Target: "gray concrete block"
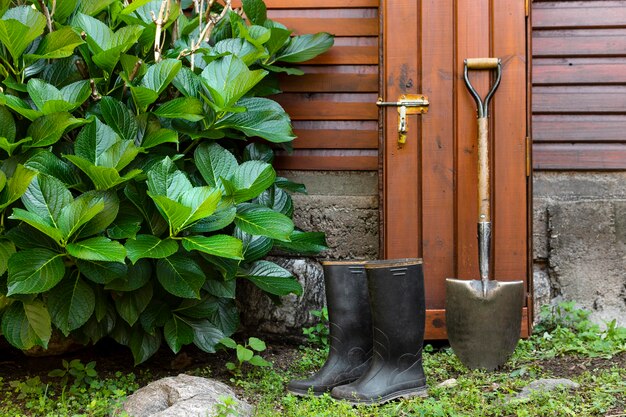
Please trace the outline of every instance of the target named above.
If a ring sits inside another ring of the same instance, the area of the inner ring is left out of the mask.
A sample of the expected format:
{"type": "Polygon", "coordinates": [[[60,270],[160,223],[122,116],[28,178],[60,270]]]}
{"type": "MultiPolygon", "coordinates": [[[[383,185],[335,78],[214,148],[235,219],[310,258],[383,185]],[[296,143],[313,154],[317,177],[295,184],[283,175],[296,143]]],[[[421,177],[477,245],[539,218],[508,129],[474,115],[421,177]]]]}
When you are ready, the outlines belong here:
{"type": "Polygon", "coordinates": [[[599,200],[595,201],[562,202],[548,206],[549,242],[549,270],[553,285],[563,300],[574,300],[582,307],[592,311],[591,319],[600,322],[616,318],[622,325],[626,325],[626,266],[625,245],[623,237],[624,213],[626,201],[599,200]]]}
{"type": "Polygon", "coordinates": [[[279,171],[277,175],[285,177],[295,182],[303,183],[306,187],[309,195],[361,196],[367,195],[372,196],[378,196],[378,172],[343,171],[279,171]]]}

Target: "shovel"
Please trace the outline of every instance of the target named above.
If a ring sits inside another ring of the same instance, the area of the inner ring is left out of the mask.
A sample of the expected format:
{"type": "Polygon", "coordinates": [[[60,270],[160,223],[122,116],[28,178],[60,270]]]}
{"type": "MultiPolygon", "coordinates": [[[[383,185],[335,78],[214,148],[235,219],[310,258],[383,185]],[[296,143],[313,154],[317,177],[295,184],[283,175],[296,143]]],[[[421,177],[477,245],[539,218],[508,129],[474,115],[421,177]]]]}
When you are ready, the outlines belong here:
{"type": "Polygon", "coordinates": [[[465,366],[471,369],[479,369],[494,370],[503,365],[515,349],[520,336],[522,310],[525,290],[523,281],[499,281],[490,279],[491,233],[491,204],[489,170],[488,113],[489,102],[498,87],[501,77],[501,63],[499,58],[477,58],[465,60],[464,71],[464,80],[477,105],[478,123],[478,249],[480,280],[462,280],[450,278],[446,279],[446,321],[449,342],[454,352],[465,366]],[[483,101],[471,84],[468,75],[468,70],[496,70],[496,78],[490,90],[483,101]]]}

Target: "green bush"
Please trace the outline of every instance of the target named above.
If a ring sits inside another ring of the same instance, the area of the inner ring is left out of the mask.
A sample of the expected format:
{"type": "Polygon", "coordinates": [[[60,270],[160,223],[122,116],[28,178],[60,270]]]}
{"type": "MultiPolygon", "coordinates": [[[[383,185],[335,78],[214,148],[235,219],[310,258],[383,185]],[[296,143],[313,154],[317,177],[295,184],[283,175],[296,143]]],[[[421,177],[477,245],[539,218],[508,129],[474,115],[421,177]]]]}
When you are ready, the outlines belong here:
{"type": "Polygon", "coordinates": [[[276,73],[300,74],[300,70],[287,65],[307,60],[329,49],[334,39],[326,33],[297,36],[278,22],[268,19],[263,0],[244,0],[243,11],[233,11],[229,3],[210,2],[211,10],[197,10],[200,2],[168,0],[47,0],[0,1],[0,154],[0,295],[1,333],[13,346],[25,350],[37,345],[46,348],[54,329],[85,344],[109,336],[131,349],[137,364],[144,361],[157,351],[163,339],[175,353],[184,345],[193,343],[206,352],[214,352],[220,341],[238,329],[238,312],[234,302],[237,278],[249,280],[274,297],[301,292],[301,287],[288,271],[264,259],[273,247],[297,253],[316,253],[325,248],[324,234],[295,230],[292,220],[293,202],[287,191],[304,191],[304,187],[277,176],[272,164],[275,146],[289,149],[294,138],[289,117],[278,103],[266,97],[279,92],[276,73]]]}

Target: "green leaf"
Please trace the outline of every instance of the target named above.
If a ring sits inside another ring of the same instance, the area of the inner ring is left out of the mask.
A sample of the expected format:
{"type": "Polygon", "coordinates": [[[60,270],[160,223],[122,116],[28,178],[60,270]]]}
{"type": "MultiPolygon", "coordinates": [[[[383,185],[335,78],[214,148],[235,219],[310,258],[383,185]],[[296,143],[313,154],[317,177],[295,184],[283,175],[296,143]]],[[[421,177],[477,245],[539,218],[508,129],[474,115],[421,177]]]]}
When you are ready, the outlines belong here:
{"type": "Polygon", "coordinates": [[[48,221],[38,215],[22,209],[14,208],[12,215],[8,218],[20,220],[38,230],[54,240],[58,245],[62,244],[63,238],[62,232],[48,221]]]}
{"type": "Polygon", "coordinates": [[[9,9],[0,19],[0,40],[7,49],[13,58],[14,63],[17,63],[19,59],[30,43],[43,33],[46,23],[45,17],[39,12],[28,6],[20,6],[9,9]]]}
{"type": "Polygon", "coordinates": [[[118,293],[114,300],[116,309],[122,319],[131,326],[135,324],[138,319],[140,314],[144,311],[152,299],[153,293],[152,284],[149,283],[138,290],[118,293]]]}
{"type": "Polygon", "coordinates": [[[183,345],[191,344],[194,340],[194,331],[192,327],[175,316],[174,316],[164,325],[163,331],[165,339],[170,348],[174,353],[178,353],[183,345]]]}
{"type": "Polygon", "coordinates": [[[280,143],[292,141],[296,137],[292,130],[291,121],[288,115],[280,105],[276,101],[265,98],[255,97],[243,98],[236,103],[237,107],[243,107],[247,110],[243,112],[229,113],[217,122],[215,128],[230,128],[238,130],[242,132],[249,137],[260,137],[275,143],[280,143]]]}
{"type": "Polygon", "coordinates": [[[73,198],[70,192],[61,181],[53,177],[40,174],[31,182],[28,188],[22,197],[22,201],[27,210],[43,219],[51,226],[58,228],[57,223],[63,208],[71,204],[73,200],[73,198]]]}
{"type": "Polygon", "coordinates": [[[290,237],[290,242],[276,242],[276,247],[282,250],[294,253],[306,255],[314,255],[328,249],[325,238],[325,234],[322,232],[305,232],[294,230],[290,237]]]}
{"type": "Polygon", "coordinates": [[[168,101],[158,107],[154,112],[154,114],[160,117],[173,119],[174,118],[178,118],[188,120],[194,122],[204,119],[204,111],[202,102],[194,97],[181,97],[176,99],[168,101]]]}
{"type": "Polygon", "coordinates": [[[50,316],[47,309],[41,301],[36,300],[28,303],[16,302],[10,305],[3,314],[1,326],[2,334],[10,344],[19,349],[26,350],[38,345],[46,349],[52,333],[51,322],[50,316]]]}
{"type": "Polygon", "coordinates": [[[143,149],[147,149],[166,143],[178,143],[178,134],[175,130],[161,128],[155,131],[150,132],[142,141],[141,146],[143,149]]]}
{"type": "Polygon", "coordinates": [[[244,39],[238,38],[232,39],[225,39],[218,42],[213,49],[213,53],[220,55],[233,54],[242,60],[247,66],[251,66],[259,59],[267,57],[267,53],[263,47],[257,47],[252,43],[244,39]]]}
{"type": "Polygon", "coordinates": [[[239,362],[246,362],[250,360],[254,356],[254,352],[252,350],[248,349],[241,345],[237,345],[236,351],[239,362]]]}
{"type": "Polygon", "coordinates": [[[157,259],[169,257],[178,251],[178,244],[176,241],[169,239],[162,240],[155,236],[151,235],[139,235],[134,239],[130,239],[127,241],[125,246],[128,258],[135,264],[139,259],[146,258],[150,258],[157,259]]]}
{"type": "Polygon", "coordinates": [[[235,156],[217,143],[210,143],[204,142],[196,150],[194,154],[194,159],[197,167],[206,183],[213,187],[218,187],[221,182],[220,178],[228,179],[233,176],[238,166],[235,156]]]}
{"type": "Polygon", "coordinates": [[[71,331],[77,329],[87,322],[93,313],[95,308],[95,295],[90,286],[80,279],[77,273],[75,278],[65,280],[50,291],[47,301],[52,321],[58,329],[62,331],[65,336],[68,336],[71,331]]]}
{"type": "Polygon", "coordinates": [[[74,155],[65,155],[66,158],[84,172],[93,182],[97,190],[107,190],[117,186],[126,182],[140,174],[141,170],[136,169],[130,171],[123,176],[120,176],[116,168],[97,166],[85,159],[74,155]]]}
{"type": "Polygon", "coordinates": [[[295,63],[309,60],[325,52],[332,47],[333,43],[334,43],[333,36],[327,33],[321,32],[316,34],[310,34],[292,37],[286,47],[279,51],[276,58],[276,61],[295,63]]]}
{"type": "Polygon", "coordinates": [[[220,298],[216,299],[217,309],[211,312],[208,317],[209,321],[215,325],[225,334],[232,334],[239,328],[239,313],[234,299],[227,299],[220,298]]]}
{"type": "Polygon", "coordinates": [[[224,110],[230,108],[269,73],[263,70],[257,70],[251,71],[241,59],[233,55],[229,55],[220,59],[214,61],[207,65],[201,74],[201,80],[210,93],[217,107],[224,110]]]}
{"type": "Polygon", "coordinates": [[[194,333],[194,344],[200,349],[208,353],[215,353],[216,347],[225,336],[223,332],[207,320],[199,320],[191,323],[194,333]]]}
{"type": "Polygon", "coordinates": [[[62,94],[56,87],[39,79],[33,78],[28,81],[27,88],[28,93],[31,99],[39,110],[44,112],[44,113],[59,112],[70,110],[69,103],[66,103],[62,94]],[[50,106],[51,102],[55,106],[60,107],[57,109],[51,109],[50,106]],[[48,106],[49,112],[45,112],[44,108],[44,107],[48,106]]]}
{"type": "Polygon", "coordinates": [[[17,142],[10,141],[3,137],[0,137],[0,149],[2,149],[7,152],[9,156],[12,156],[17,148],[20,146],[29,142],[33,139],[29,137],[20,140],[17,142]]]}
{"type": "Polygon", "coordinates": [[[208,279],[203,287],[208,293],[216,297],[223,298],[234,299],[236,290],[236,280],[232,279],[228,281],[224,281],[220,279],[208,279]]]}
{"type": "Polygon", "coordinates": [[[239,275],[251,281],[262,290],[270,294],[282,296],[292,293],[298,295],[302,295],[302,288],[298,281],[294,279],[291,273],[283,268],[271,262],[261,260],[253,263],[243,270],[239,272],[239,275]]]}
{"type": "Polygon", "coordinates": [[[32,180],[37,174],[37,172],[31,169],[27,168],[20,164],[18,164],[13,173],[12,177],[8,179],[6,185],[0,193],[0,210],[2,210],[20,198],[27,190],[32,180]]]}
{"type": "Polygon", "coordinates": [[[102,210],[98,213],[81,228],[78,237],[82,238],[103,232],[116,218],[120,209],[120,201],[117,192],[111,190],[107,191],[90,191],[86,192],[77,198],[77,200],[84,198],[100,200],[105,204],[102,210]]]}
{"type": "MultiPolygon", "coordinates": [[[[77,32],[73,28],[66,26],[48,34],[44,37],[33,54],[26,55],[25,58],[30,59],[58,59],[72,56],[75,48],[85,43],[77,32]]],[[[57,13],[55,13],[55,20],[59,19],[57,13]]],[[[58,12],[58,7],[56,11],[58,12]]]]}
{"type": "Polygon", "coordinates": [[[121,102],[109,96],[104,96],[100,102],[100,108],[105,121],[122,139],[134,141],[137,137],[139,129],[139,126],[135,118],[129,109],[121,102]]]}
{"type": "Polygon", "coordinates": [[[265,236],[251,235],[242,231],[237,226],[234,231],[234,235],[243,242],[244,257],[247,263],[248,262],[254,261],[265,257],[271,250],[274,244],[273,240],[265,236]]]}
{"type": "Polygon", "coordinates": [[[167,224],[155,206],[151,198],[147,194],[145,183],[132,182],[126,185],[124,189],[124,194],[128,199],[142,215],[146,221],[152,234],[156,236],[161,235],[167,228],[167,224]]]}
{"type": "Polygon", "coordinates": [[[300,183],[296,183],[286,178],[282,177],[277,177],[275,181],[275,185],[280,188],[286,190],[293,192],[301,193],[303,194],[307,194],[307,191],[305,185],[300,183]]]}
{"type": "Polygon", "coordinates": [[[161,343],[161,337],[159,332],[154,335],[152,335],[138,328],[132,330],[129,342],[129,346],[134,358],[135,366],[145,361],[157,352],[161,343]]]}
{"type": "Polygon", "coordinates": [[[101,198],[98,198],[91,194],[83,194],[77,199],[63,207],[58,218],[58,227],[61,231],[65,240],[67,240],[80,230],[80,228],[103,211],[105,205],[101,198]]]}
{"type": "Polygon", "coordinates": [[[270,38],[264,45],[267,49],[269,54],[273,55],[285,45],[289,41],[292,31],[285,28],[275,27],[271,27],[270,30],[271,34],[270,38]]]}
{"type": "Polygon", "coordinates": [[[248,341],[248,344],[250,348],[258,352],[260,352],[265,351],[267,347],[266,346],[265,342],[259,339],[254,337],[250,337],[248,341]]]}
{"type": "Polygon", "coordinates": [[[5,239],[0,239],[0,276],[6,272],[8,268],[8,262],[11,256],[16,253],[16,251],[14,243],[10,241],[5,239]]]}
{"type": "Polygon", "coordinates": [[[65,267],[62,254],[56,253],[46,249],[30,249],[18,252],[9,259],[8,266],[8,290],[7,295],[20,294],[35,294],[47,291],[59,283],[63,277],[65,272],[65,267]]]}
{"type": "Polygon", "coordinates": [[[268,145],[264,143],[257,142],[253,142],[244,147],[243,158],[244,161],[249,161],[256,160],[264,162],[271,164],[274,159],[274,152],[272,148],[268,145]]]}
{"type": "Polygon", "coordinates": [[[9,143],[13,143],[16,137],[16,126],[14,118],[11,112],[7,110],[6,106],[0,106],[0,137],[6,138],[9,143]]]}
{"type": "Polygon", "coordinates": [[[233,196],[236,203],[244,202],[255,198],[273,184],[276,177],[276,173],[271,165],[261,161],[247,161],[242,164],[236,169],[231,182],[235,189],[233,196]]]}
{"type": "Polygon", "coordinates": [[[76,170],[70,165],[60,159],[51,152],[47,150],[39,150],[25,164],[26,167],[56,178],[64,183],[66,187],[71,188],[81,183],[81,179],[76,170]]]}
{"type": "Polygon", "coordinates": [[[201,82],[199,76],[194,73],[191,69],[183,66],[176,76],[172,82],[178,91],[179,90],[185,97],[200,97],[199,93],[201,89],[201,82]]]}
{"type": "Polygon", "coordinates": [[[236,214],[236,207],[232,206],[227,207],[229,208],[218,210],[210,216],[200,220],[185,230],[194,233],[206,233],[223,229],[234,221],[236,214]]]}
{"type": "Polygon", "coordinates": [[[192,189],[193,187],[186,174],[179,170],[170,158],[166,157],[159,164],[155,164],[147,173],[148,179],[147,183],[149,192],[154,195],[165,196],[173,200],[177,200],[185,192],[192,189]]]}
{"type": "Polygon", "coordinates": [[[147,111],[148,106],[153,103],[158,99],[159,95],[157,92],[150,89],[146,87],[138,86],[131,86],[130,89],[137,106],[141,112],[147,111]]]}
{"type": "Polygon", "coordinates": [[[201,252],[220,257],[239,260],[243,259],[242,250],[242,241],[232,236],[224,235],[214,235],[209,237],[201,236],[191,236],[183,238],[183,246],[187,251],[197,250],[201,252]]]}
{"type": "Polygon", "coordinates": [[[116,262],[123,263],[126,256],[126,251],[120,243],[100,236],[69,244],[66,247],[67,253],[79,259],[97,261],[116,262]]]}
{"type": "Polygon", "coordinates": [[[58,22],[63,22],[75,11],[77,4],[80,0],[56,0],[56,6],[54,16],[54,20],[58,22]]]}
{"type": "Polygon", "coordinates": [[[184,228],[203,218],[207,217],[214,213],[221,196],[221,190],[209,187],[194,187],[180,195],[179,202],[164,196],[149,193],[149,195],[154,201],[162,214],[170,224],[172,235],[176,235],[184,228]]]}
{"type": "Polygon", "coordinates": [[[93,282],[99,284],[108,284],[118,279],[125,277],[128,271],[127,265],[116,262],[106,262],[86,260],[76,259],[76,266],[83,275],[93,282]]]}
{"type": "MultiPolygon", "coordinates": [[[[150,66],[141,81],[140,86],[152,91],[155,92],[158,97],[173,80],[182,67],[182,62],[176,59],[165,59],[154,65],[150,66]]],[[[150,104],[154,101],[149,102],[143,102],[137,103],[142,107],[150,104]]]]}
{"type": "Polygon", "coordinates": [[[231,349],[235,349],[237,347],[237,343],[232,339],[228,337],[222,339],[219,343],[226,347],[231,349]]]}
{"type": "Polygon", "coordinates": [[[118,134],[110,127],[96,120],[83,128],[76,139],[75,148],[75,156],[82,158],[94,165],[109,168],[114,168],[119,171],[128,165],[135,157],[138,154],[139,150],[131,140],[122,140],[118,134]]]}
{"type": "Polygon", "coordinates": [[[277,240],[288,241],[294,227],[292,220],[288,217],[269,208],[249,203],[238,204],[235,225],[248,234],[266,236],[277,240]]]}
{"type": "Polygon", "coordinates": [[[72,105],[72,110],[76,109],[86,101],[90,97],[91,93],[91,88],[90,81],[86,80],[81,80],[64,86],[60,91],[62,96],[64,100],[72,105]]]}
{"type": "Polygon", "coordinates": [[[271,363],[267,361],[260,356],[259,355],[255,355],[247,362],[251,365],[259,367],[270,367],[271,363]]]}
{"type": "Polygon", "coordinates": [[[265,4],[263,0],[243,0],[242,3],[245,15],[249,19],[252,24],[257,25],[263,25],[267,18],[267,10],[265,4]]]}
{"type": "Polygon", "coordinates": [[[291,218],[293,213],[293,202],[291,196],[286,192],[274,185],[261,193],[257,199],[257,203],[270,208],[291,218]]]}
{"type": "Polygon", "coordinates": [[[105,9],[109,7],[116,0],[91,0],[87,1],[78,1],[78,8],[79,12],[83,13],[90,16],[94,16],[105,9]]]}
{"type": "Polygon", "coordinates": [[[28,144],[28,147],[47,147],[58,142],[64,133],[89,122],[84,119],[75,118],[69,113],[65,111],[61,112],[43,115],[32,122],[28,128],[27,133],[33,140],[28,144]]]}
{"type": "Polygon", "coordinates": [[[153,276],[152,266],[151,262],[146,259],[139,261],[133,265],[129,266],[128,271],[112,280],[104,288],[108,290],[127,292],[136,290],[144,286],[153,276]]]}
{"type": "Polygon", "coordinates": [[[184,298],[200,298],[199,291],[205,281],[205,277],[199,265],[192,259],[186,256],[176,254],[167,258],[161,259],[157,262],[157,278],[165,290],[176,296],[184,298]]]}
{"type": "Polygon", "coordinates": [[[6,106],[27,119],[32,121],[43,115],[42,111],[35,110],[28,104],[23,100],[18,97],[12,95],[8,95],[0,93],[0,97],[4,101],[6,101],[6,106]]]}

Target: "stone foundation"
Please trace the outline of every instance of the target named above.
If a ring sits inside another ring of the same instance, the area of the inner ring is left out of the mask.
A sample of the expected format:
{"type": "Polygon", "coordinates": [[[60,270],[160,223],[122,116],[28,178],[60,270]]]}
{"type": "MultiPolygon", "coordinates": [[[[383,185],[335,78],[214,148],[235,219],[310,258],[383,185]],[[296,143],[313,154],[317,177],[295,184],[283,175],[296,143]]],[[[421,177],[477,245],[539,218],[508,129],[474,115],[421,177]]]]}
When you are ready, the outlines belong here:
{"type": "MultiPolygon", "coordinates": [[[[534,174],[533,253],[533,286],[536,318],[542,305],[568,300],[576,301],[579,306],[592,311],[592,319],[600,323],[614,318],[626,326],[626,173],[597,173],[539,172],[534,174]]],[[[322,230],[326,232],[329,250],[316,259],[276,258],[277,262],[293,272],[305,290],[301,297],[292,296],[284,297],[280,306],[275,306],[268,297],[251,285],[241,285],[237,296],[244,309],[242,321],[247,328],[254,332],[302,337],[302,328],[313,325],[315,321],[309,310],[320,310],[325,302],[323,276],[319,261],[323,259],[376,259],[378,255],[378,181],[375,173],[343,172],[283,172],[280,174],[307,185],[309,195],[294,195],[294,223],[305,231],[322,230]]]]}

